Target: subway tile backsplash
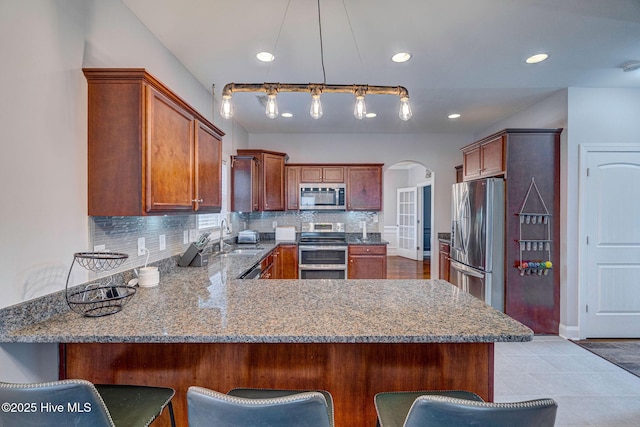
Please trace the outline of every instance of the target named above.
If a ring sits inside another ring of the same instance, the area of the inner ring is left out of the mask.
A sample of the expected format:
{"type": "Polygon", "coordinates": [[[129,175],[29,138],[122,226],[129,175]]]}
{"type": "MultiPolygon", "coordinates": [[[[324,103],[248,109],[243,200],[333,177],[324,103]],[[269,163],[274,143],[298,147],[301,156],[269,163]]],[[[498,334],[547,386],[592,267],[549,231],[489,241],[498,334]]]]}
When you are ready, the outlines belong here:
{"type": "MultiPolygon", "coordinates": [[[[197,237],[208,229],[198,230],[197,215],[171,215],[165,216],[131,217],[90,217],[90,250],[103,245],[106,251],[126,253],[129,257],[122,265],[115,270],[98,274],[95,278],[102,277],[136,268],[145,264],[147,255],[137,256],[138,238],[145,237],[145,247],[150,251],[148,263],[152,263],[184,253],[190,243],[184,244],[184,231],[195,233],[197,237]],[[160,251],[159,235],[164,235],[166,248],[160,251]]],[[[379,232],[382,221],[381,214],[377,212],[338,212],[306,211],[304,212],[276,212],[234,213],[229,214],[229,220],[232,230],[232,236],[243,229],[253,229],[263,233],[274,233],[273,222],[280,226],[295,226],[299,232],[303,222],[344,222],[346,233],[358,233],[362,231],[359,227],[360,221],[367,221],[367,232],[379,232]]],[[[212,241],[217,241],[220,233],[216,228],[212,233],[212,241]]]]}

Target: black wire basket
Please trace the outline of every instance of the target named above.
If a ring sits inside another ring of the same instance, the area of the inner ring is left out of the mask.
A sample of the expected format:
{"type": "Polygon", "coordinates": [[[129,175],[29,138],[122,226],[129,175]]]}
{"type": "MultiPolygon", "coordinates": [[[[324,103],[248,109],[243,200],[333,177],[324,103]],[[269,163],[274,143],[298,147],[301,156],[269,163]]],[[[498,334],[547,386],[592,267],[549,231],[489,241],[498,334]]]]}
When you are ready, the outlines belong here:
{"type": "Polygon", "coordinates": [[[74,254],[74,260],[68,273],[65,293],[67,302],[71,310],[86,317],[101,317],[119,312],[137,291],[134,287],[122,284],[112,284],[113,277],[105,284],[93,283],[87,285],[69,289],[69,281],[73,268],[76,263],[86,269],[95,272],[104,272],[118,267],[128,258],[128,254],[109,252],[81,252],[74,254]]]}

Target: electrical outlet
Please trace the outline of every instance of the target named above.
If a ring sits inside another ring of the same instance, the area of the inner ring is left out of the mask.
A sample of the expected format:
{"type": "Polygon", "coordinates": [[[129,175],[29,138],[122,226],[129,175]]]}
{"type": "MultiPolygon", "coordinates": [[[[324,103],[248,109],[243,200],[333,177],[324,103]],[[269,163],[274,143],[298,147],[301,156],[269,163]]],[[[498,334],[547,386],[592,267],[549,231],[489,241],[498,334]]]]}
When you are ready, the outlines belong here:
{"type": "Polygon", "coordinates": [[[379,222],[378,215],[379,214],[373,214],[373,221],[374,223],[378,223],[379,222]]]}
{"type": "Polygon", "coordinates": [[[164,234],[160,234],[162,235],[159,235],[159,250],[161,251],[166,249],[166,237],[164,234]]]}
{"type": "Polygon", "coordinates": [[[106,251],[106,247],[103,243],[103,245],[98,245],[94,246],[94,252],[104,252],[106,251]]]}
{"type": "Polygon", "coordinates": [[[138,237],[138,256],[146,255],[145,254],[145,250],[146,248],[145,243],[145,239],[144,237],[140,237],[139,239],[138,237]]]}
{"type": "Polygon", "coordinates": [[[184,230],[183,235],[183,244],[188,244],[189,242],[189,235],[187,230],[184,230]]]}
{"type": "Polygon", "coordinates": [[[274,230],[277,226],[277,221],[273,220],[275,221],[272,221],[272,227],[274,230]]]}
{"type": "Polygon", "coordinates": [[[189,230],[189,242],[195,242],[197,239],[197,230],[193,229],[191,230],[189,230]]]}

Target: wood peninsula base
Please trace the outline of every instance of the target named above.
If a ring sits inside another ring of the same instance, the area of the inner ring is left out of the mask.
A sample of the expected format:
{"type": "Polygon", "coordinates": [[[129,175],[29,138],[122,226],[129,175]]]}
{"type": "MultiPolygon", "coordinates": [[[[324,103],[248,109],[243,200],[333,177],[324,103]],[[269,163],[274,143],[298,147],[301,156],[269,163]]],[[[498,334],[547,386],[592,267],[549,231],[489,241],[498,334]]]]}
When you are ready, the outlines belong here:
{"type": "MultiPolygon", "coordinates": [[[[186,393],[189,386],[196,385],[224,392],[237,387],[250,387],[296,389],[323,389],[329,391],[334,397],[336,426],[373,426],[377,422],[373,398],[376,393],[384,391],[462,389],[475,392],[488,401],[493,401],[493,381],[494,343],[228,343],[71,343],[60,345],[60,378],[81,378],[97,383],[114,383],[163,386],[175,388],[176,392],[173,402],[177,425],[187,425],[188,420],[186,393]]],[[[165,410],[163,415],[154,425],[169,426],[168,415],[165,410]]]]}

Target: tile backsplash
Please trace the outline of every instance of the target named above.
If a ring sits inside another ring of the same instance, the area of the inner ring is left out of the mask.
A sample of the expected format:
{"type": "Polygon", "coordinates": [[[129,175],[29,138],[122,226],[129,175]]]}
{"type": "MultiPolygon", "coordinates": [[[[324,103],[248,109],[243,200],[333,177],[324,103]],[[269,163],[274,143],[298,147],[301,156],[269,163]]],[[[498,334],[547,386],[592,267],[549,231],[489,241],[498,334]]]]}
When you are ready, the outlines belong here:
{"type": "MultiPolygon", "coordinates": [[[[146,255],[137,256],[138,239],[144,236],[146,248],[150,251],[148,263],[153,263],[185,252],[189,245],[184,243],[184,232],[191,233],[188,240],[193,241],[193,233],[197,236],[206,231],[211,231],[214,243],[220,238],[218,228],[198,230],[197,215],[170,215],[166,216],[130,217],[121,216],[107,217],[90,217],[89,223],[90,231],[90,250],[99,250],[95,248],[104,246],[104,250],[129,254],[128,259],[117,269],[96,275],[97,278],[143,266],[147,259],[146,255]],[[166,248],[160,251],[160,235],[164,235],[166,248]]],[[[232,230],[232,236],[243,229],[253,229],[263,233],[274,232],[274,222],[279,226],[295,226],[299,232],[302,222],[343,222],[347,233],[360,233],[359,221],[367,221],[367,232],[379,232],[382,223],[381,212],[336,212],[306,211],[304,212],[279,212],[229,213],[229,220],[232,230]]]]}

